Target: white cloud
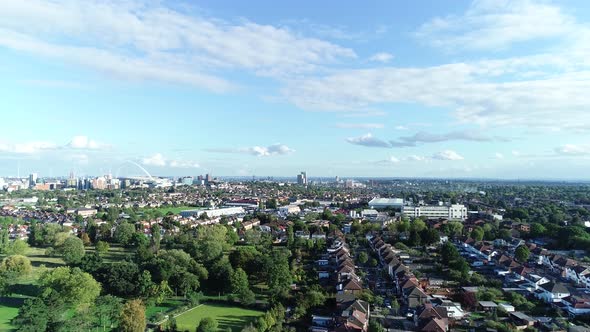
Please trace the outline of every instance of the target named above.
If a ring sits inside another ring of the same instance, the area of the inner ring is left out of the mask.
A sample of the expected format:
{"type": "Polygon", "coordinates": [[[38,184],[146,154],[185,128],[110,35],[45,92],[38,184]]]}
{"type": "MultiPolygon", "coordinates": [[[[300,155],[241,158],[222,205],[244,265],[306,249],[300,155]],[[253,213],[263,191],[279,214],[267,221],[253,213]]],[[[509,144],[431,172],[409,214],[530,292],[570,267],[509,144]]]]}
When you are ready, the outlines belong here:
{"type": "Polygon", "coordinates": [[[79,149],[98,150],[105,149],[109,147],[108,145],[104,144],[88,138],[87,136],[74,136],[71,141],[67,144],[67,146],[73,149],[79,149]]]}
{"type": "Polygon", "coordinates": [[[337,122],[336,127],[340,128],[353,129],[380,129],[384,128],[384,124],[378,123],[338,123],[337,122]]]}
{"type": "Polygon", "coordinates": [[[168,162],[169,167],[176,168],[200,168],[200,164],[192,161],[180,160],[172,160],[168,162]]]}
{"type": "Polygon", "coordinates": [[[412,161],[423,161],[427,160],[427,158],[423,156],[413,155],[411,155],[407,157],[407,160],[412,161]]]}
{"type": "Polygon", "coordinates": [[[143,80],[155,80],[192,85],[221,93],[233,88],[233,84],[220,77],[219,72],[225,70],[245,69],[256,75],[282,76],[287,74],[308,72],[326,64],[357,57],[353,50],[318,39],[301,36],[287,29],[247,21],[231,22],[195,15],[191,15],[166,7],[160,2],[146,2],[139,0],[119,2],[92,0],[79,3],[66,0],[43,1],[39,0],[24,1],[6,0],[0,8],[0,16],[4,18],[0,23],[0,45],[15,50],[86,66],[119,78],[143,80]]]}
{"type": "Polygon", "coordinates": [[[517,157],[521,155],[521,152],[517,150],[512,150],[511,153],[513,156],[517,157]]]}
{"type": "Polygon", "coordinates": [[[162,167],[166,166],[166,160],[162,154],[160,153],[156,153],[148,157],[144,157],[142,160],[142,164],[152,166],[157,166],[162,167]]]}
{"type": "Polygon", "coordinates": [[[205,149],[205,151],[219,153],[233,153],[248,154],[261,157],[267,156],[280,155],[284,155],[289,154],[295,152],[295,150],[283,144],[277,143],[265,147],[263,146],[257,146],[237,148],[213,148],[205,149]]]}
{"type": "Polygon", "coordinates": [[[432,155],[433,160],[434,159],[443,160],[451,160],[453,161],[458,160],[462,160],[465,158],[456,152],[452,150],[445,150],[432,155]]]}
{"type": "Polygon", "coordinates": [[[283,144],[274,144],[267,147],[256,146],[248,148],[242,149],[242,151],[246,152],[253,155],[260,156],[284,155],[294,152],[294,150],[283,144]]]}
{"type": "Polygon", "coordinates": [[[399,125],[394,128],[397,130],[409,130],[409,128],[405,126],[401,125],[399,125]]]}
{"type": "Polygon", "coordinates": [[[562,155],[585,155],[590,154],[590,145],[581,145],[569,144],[565,144],[565,145],[555,148],[555,152],[562,155]]]}
{"type": "Polygon", "coordinates": [[[399,137],[397,140],[389,141],[393,147],[410,147],[415,146],[420,143],[434,143],[457,140],[467,141],[486,142],[496,140],[501,140],[502,138],[491,137],[478,132],[470,131],[455,131],[447,133],[439,134],[427,132],[419,132],[411,136],[405,136],[399,137]]]}
{"type": "Polygon", "coordinates": [[[514,43],[558,37],[570,34],[575,28],[575,20],[562,12],[559,7],[545,2],[529,0],[478,0],[472,2],[468,10],[461,15],[453,15],[435,18],[421,26],[417,31],[416,35],[436,47],[442,47],[448,50],[465,49],[474,49],[493,50],[507,47],[514,43]]]}
{"type": "Polygon", "coordinates": [[[369,60],[375,62],[386,63],[392,60],[394,57],[392,54],[384,52],[380,52],[373,55],[369,58],[369,60]]]}
{"type": "Polygon", "coordinates": [[[507,139],[500,137],[496,137],[488,136],[478,132],[470,131],[455,131],[441,134],[425,132],[419,132],[410,136],[403,136],[396,139],[387,141],[375,137],[370,133],[357,137],[350,137],[345,140],[352,144],[370,147],[397,148],[398,147],[414,147],[422,143],[437,143],[456,140],[482,142],[486,142],[498,140],[506,141],[507,139]]]}
{"type": "Polygon", "coordinates": [[[0,142],[0,152],[20,154],[32,154],[43,151],[48,150],[53,150],[58,148],[58,145],[54,143],[45,141],[31,141],[33,142],[15,143],[0,142]]]}
{"type": "Polygon", "coordinates": [[[200,168],[200,166],[197,162],[186,160],[180,160],[168,159],[164,157],[161,153],[156,153],[150,156],[145,157],[141,160],[142,164],[150,166],[164,167],[179,168],[200,168]]]}
{"type": "Polygon", "coordinates": [[[369,147],[373,147],[390,148],[391,146],[392,145],[388,142],[374,137],[371,133],[367,133],[367,134],[357,137],[350,137],[346,139],[347,142],[355,145],[359,145],[369,147]]]}
{"type": "Polygon", "coordinates": [[[498,152],[496,152],[494,156],[496,160],[497,159],[504,159],[504,155],[502,153],[498,152]]]}
{"type": "MultiPolygon", "coordinates": [[[[370,69],[344,70],[326,76],[290,81],[282,91],[286,98],[302,109],[325,111],[356,112],[383,104],[398,103],[415,103],[429,107],[453,110],[451,114],[461,123],[495,126],[552,127],[556,126],[578,128],[581,123],[590,122],[590,96],[587,92],[590,80],[590,63],[582,53],[574,54],[545,55],[499,60],[489,60],[470,63],[458,63],[422,68],[401,68],[391,67],[370,69]],[[548,75],[538,79],[518,79],[514,74],[529,69],[542,67],[548,75]]],[[[590,51],[585,55],[590,56],[590,51]]]]}

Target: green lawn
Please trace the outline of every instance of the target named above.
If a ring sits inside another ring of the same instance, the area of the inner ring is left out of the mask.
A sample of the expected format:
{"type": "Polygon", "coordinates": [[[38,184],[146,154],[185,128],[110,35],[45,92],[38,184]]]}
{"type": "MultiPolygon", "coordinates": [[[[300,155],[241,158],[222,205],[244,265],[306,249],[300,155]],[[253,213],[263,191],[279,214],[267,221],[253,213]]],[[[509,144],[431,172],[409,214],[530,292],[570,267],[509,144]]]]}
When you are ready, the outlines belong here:
{"type": "Polygon", "coordinates": [[[179,214],[180,212],[185,210],[202,209],[202,207],[186,206],[177,206],[175,207],[171,206],[167,206],[165,207],[151,208],[147,208],[145,209],[151,210],[155,210],[159,211],[163,214],[165,215],[169,212],[171,212],[174,214],[179,214]]]}
{"type": "Polygon", "coordinates": [[[152,321],[155,316],[159,313],[161,313],[165,314],[169,311],[183,304],[183,301],[180,300],[170,299],[158,305],[155,304],[151,306],[147,306],[146,309],[146,318],[150,321],[152,321]]]}
{"type": "MultiPolygon", "coordinates": [[[[126,248],[118,244],[109,243],[109,251],[103,254],[102,258],[104,262],[117,262],[125,260],[129,256],[133,257],[135,254],[135,248],[126,248]]],[[[91,246],[86,248],[86,254],[91,254],[95,252],[95,247],[91,246]]]]}
{"type": "Polygon", "coordinates": [[[263,312],[255,310],[241,308],[239,307],[220,304],[215,304],[214,303],[201,305],[196,308],[181,315],[176,318],[177,325],[180,330],[185,330],[194,331],[201,319],[208,317],[214,318],[218,322],[220,331],[223,331],[229,327],[231,328],[233,332],[239,332],[245,326],[251,322],[257,317],[263,314],[263,312]]]}
{"type": "Polygon", "coordinates": [[[10,323],[11,319],[17,316],[18,312],[18,307],[5,305],[0,305],[0,331],[12,331],[13,327],[10,323]]]}

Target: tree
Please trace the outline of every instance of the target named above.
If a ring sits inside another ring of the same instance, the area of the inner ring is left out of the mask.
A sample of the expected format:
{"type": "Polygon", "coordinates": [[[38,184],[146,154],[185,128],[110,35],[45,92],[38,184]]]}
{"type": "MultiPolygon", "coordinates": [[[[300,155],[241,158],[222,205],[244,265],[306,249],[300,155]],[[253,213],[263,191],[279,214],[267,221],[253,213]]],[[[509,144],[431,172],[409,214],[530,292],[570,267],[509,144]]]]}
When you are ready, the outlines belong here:
{"type": "Polygon", "coordinates": [[[245,271],[240,268],[236,268],[233,272],[230,277],[231,291],[232,293],[237,294],[241,302],[246,305],[252,304],[254,299],[254,295],[249,286],[248,277],[245,271]]]}
{"type": "Polygon", "coordinates": [[[426,229],[426,225],[424,221],[421,219],[417,218],[413,220],[411,224],[410,231],[412,231],[418,233],[426,229]]]}
{"type": "Polygon", "coordinates": [[[44,272],[39,279],[39,282],[42,287],[42,297],[47,298],[54,296],[73,306],[78,306],[87,305],[93,302],[99,296],[101,289],[100,284],[89,274],[78,268],[71,268],[67,266],[63,266],[44,272]]]}
{"type": "Polygon", "coordinates": [[[124,222],[120,224],[119,224],[116,229],[114,235],[115,241],[124,246],[130,246],[133,244],[134,236],[135,232],[136,234],[135,226],[129,223],[124,222]]]}
{"type": "Polygon", "coordinates": [[[156,223],[151,226],[151,239],[152,245],[156,253],[158,251],[160,247],[161,235],[161,228],[158,223],[156,223]]]}
{"type": "Polygon", "coordinates": [[[218,324],[216,320],[210,317],[206,317],[202,319],[201,320],[196,330],[198,332],[217,332],[218,324]]]}
{"type": "Polygon", "coordinates": [[[104,241],[100,241],[100,240],[96,243],[95,247],[96,251],[101,255],[103,255],[107,253],[109,251],[110,247],[108,243],[104,241]]]}
{"type": "Polygon", "coordinates": [[[29,247],[28,243],[20,239],[17,239],[12,242],[11,243],[9,247],[9,253],[13,255],[23,255],[28,251],[29,247]]]}
{"type": "Polygon", "coordinates": [[[43,332],[48,330],[48,325],[50,321],[49,313],[49,309],[42,299],[38,298],[26,299],[24,303],[19,309],[18,314],[11,322],[17,328],[16,331],[21,332],[43,332]]]}
{"type": "Polygon", "coordinates": [[[89,233],[82,233],[81,237],[80,237],[84,245],[85,246],[89,246],[91,244],[91,240],[88,234],[89,233]]]}
{"type": "Polygon", "coordinates": [[[69,236],[58,249],[58,252],[62,255],[64,260],[68,265],[75,264],[79,263],[85,254],[85,250],[83,242],[81,239],[73,236],[69,236]]]}
{"type": "Polygon", "coordinates": [[[531,229],[530,233],[531,237],[539,237],[545,235],[547,230],[545,226],[544,226],[540,223],[532,223],[531,225],[531,229]]]}
{"type": "Polygon", "coordinates": [[[443,262],[447,262],[447,263],[455,260],[460,257],[459,253],[457,249],[453,244],[449,242],[445,242],[441,247],[441,255],[443,262]]]}
{"type": "Polygon", "coordinates": [[[363,251],[359,253],[357,258],[360,263],[362,264],[366,264],[368,260],[368,254],[364,251],[363,251]]]}
{"type": "Polygon", "coordinates": [[[485,234],[483,229],[479,227],[477,227],[473,229],[471,233],[471,238],[472,238],[477,242],[482,241],[485,234]]]}
{"type": "Polygon", "coordinates": [[[119,318],[119,323],[120,331],[125,332],[142,332],[145,330],[146,326],[145,307],[142,301],[137,299],[127,301],[123,306],[119,318]]]}
{"type": "Polygon", "coordinates": [[[422,242],[427,245],[437,244],[440,240],[440,236],[439,231],[433,228],[432,228],[424,230],[421,234],[422,236],[422,242]]]}
{"type": "Polygon", "coordinates": [[[292,281],[292,274],[291,276],[288,260],[287,254],[277,251],[273,251],[270,262],[270,266],[267,266],[268,276],[268,282],[270,291],[273,296],[281,296],[285,295],[292,281]]]}
{"type": "Polygon", "coordinates": [[[92,317],[94,317],[97,325],[103,328],[103,331],[106,331],[107,327],[112,328],[118,325],[120,313],[122,309],[121,299],[111,295],[104,295],[106,296],[101,296],[96,299],[95,304],[91,311],[92,311],[92,317]]]}
{"type": "Polygon", "coordinates": [[[5,257],[0,265],[0,274],[5,278],[12,281],[19,278],[23,277],[27,275],[31,272],[32,268],[30,260],[26,257],[21,255],[12,255],[12,256],[5,257]]]}
{"type": "Polygon", "coordinates": [[[384,332],[385,330],[381,324],[376,320],[374,319],[370,319],[369,324],[368,331],[371,332],[384,332]]]}
{"type": "Polygon", "coordinates": [[[4,225],[2,229],[0,231],[0,253],[7,253],[9,248],[10,242],[9,236],[8,227],[7,225],[4,225]]]}
{"type": "Polygon", "coordinates": [[[96,279],[102,283],[107,293],[120,296],[127,296],[138,295],[139,277],[140,274],[138,265],[136,263],[127,261],[122,261],[109,264],[105,264],[95,273],[96,279]]]}
{"type": "Polygon", "coordinates": [[[530,256],[530,251],[527,246],[521,245],[515,251],[515,259],[520,262],[526,262],[530,256]]]}

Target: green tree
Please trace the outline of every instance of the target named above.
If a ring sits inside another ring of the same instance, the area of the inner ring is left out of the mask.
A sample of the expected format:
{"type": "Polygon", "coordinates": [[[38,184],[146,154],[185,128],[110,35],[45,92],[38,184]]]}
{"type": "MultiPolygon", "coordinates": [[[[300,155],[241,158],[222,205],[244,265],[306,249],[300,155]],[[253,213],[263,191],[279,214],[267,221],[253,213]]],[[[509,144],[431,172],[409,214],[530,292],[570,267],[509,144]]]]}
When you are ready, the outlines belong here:
{"type": "Polygon", "coordinates": [[[108,243],[104,241],[99,240],[96,244],[95,246],[96,250],[101,256],[105,254],[109,251],[110,247],[108,243]]]}
{"type": "Polygon", "coordinates": [[[23,255],[28,251],[29,247],[28,243],[27,242],[20,239],[15,239],[17,240],[12,241],[9,247],[9,253],[13,255],[23,255]]]}
{"type": "Polygon", "coordinates": [[[0,265],[0,274],[5,278],[10,281],[16,281],[16,279],[23,277],[29,274],[32,270],[31,262],[27,257],[20,255],[12,255],[12,256],[5,257],[0,265]]]}
{"type": "Polygon", "coordinates": [[[124,222],[120,224],[119,224],[116,229],[114,235],[115,241],[120,244],[124,246],[131,246],[133,243],[135,232],[136,234],[135,226],[129,223],[124,222]]]}
{"type": "Polygon", "coordinates": [[[104,332],[108,328],[112,329],[118,325],[121,309],[122,311],[122,303],[121,299],[111,295],[104,295],[106,296],[101,296],[96,299],[95,304],[92,308],[92,317],[94,317],[97,326],[102,327],[104,332]]]}
{"type": "Polygon", "coordinates": [[[41,298],[34,298],[25,300],[24,304],[19,308],[18,315],[10,322],[16,327],[16,331],[21,332],[44,332],[48,330],[48,326],[51,320],[48,306],[44,302],[41,298]]]}
{"type": "Polygon", "coordinates": [[[126,302],[122,307],[121,312],[119,318],[119,327],[120,331],[125,332],[142,332],[145,330],[146,326],[145,307],[142,301],[138,299],[134,299],[126,302]]]}
{"type": "Polygon", "coordinates": [[[288,260],[287,254],[277,251],[273,251],[270,262],[270,266],[267,266],[268,272],[268,282],[270,291],[273,296],[281,297],[285,295],[288,290],[290,285],[292,281],[292,274],[291,276],[288,260]]]}
{"type": "Polygon", "coordinates": [[[80,238],[72,236],[68,237],[58,249],[58,252],[63,256],[63,260],[69,265],[79,263],[85,255],[85,250],[83,242],[80,238]]]}
{"type": "Polygon", "coordinates": [[[8,252],[10,243],[9,234],[7,225],[3,225],[2,229],[0,231],[0,253],[6,254],[8,252]]]}
{"type": "Polygon", "coordinates": [[[479,227],[475,227],[472,231],[470,235],[474,240],[478,242],[483,240],[485,233],[483,229],[479,227]]]}
{"type": "Polygon", "coordinates": [[[385,330],[383,326],[376,320],[374,319],[370,319],[369,324],[368,331],[371,332],[384,332],[385,330]]]}
{"type": "Polygon", "coordinates": [[[357,260],[362,264],[366,264],[369,258],[368,254],[364,251],[361,251],[358,255],[357,260]]]}
{"type": "Polygon", "coordinates": [[[201,320],[196,330],[198,332],[217,332],[218,326],[218,324],[216,320],[210,317],[206,317],[202,319],[201,320]]]}
{"type": "Polygon", "coordinates": [[[515,250],[515,259],[520,262],[526,262],[530,256],[530,251],[526,246],[522,245],[515,250]]]}
{"type": "Polygon", "coordinates": [[[153,247],[156,252],[158,251],[160,247],[161,235],[161,227],[156,223],[151,226],[151,242],[153,247]]]}
{"type": "Polygon", "coordinates": [[[73,306],[78,306],[87,305],[93,302],[99,296],[101,289],[100,284],[89,274],[77,268],[66,267],[60,267],[44,272],[39,279],[39,284],[42,285],[42,297],[47,298],[52,296],[56,296],[64,302],[73,306]]]}
{"type": "Polygon", "coordinates": [[[239,298],[241,303],[248,305],[252,303],[254,298],[254,295],[249,286],[248,277],[245,271],[240,268],[236,268],[233,272],[230,277],[231,291],[232,293],[237,294],[239,298]]]}

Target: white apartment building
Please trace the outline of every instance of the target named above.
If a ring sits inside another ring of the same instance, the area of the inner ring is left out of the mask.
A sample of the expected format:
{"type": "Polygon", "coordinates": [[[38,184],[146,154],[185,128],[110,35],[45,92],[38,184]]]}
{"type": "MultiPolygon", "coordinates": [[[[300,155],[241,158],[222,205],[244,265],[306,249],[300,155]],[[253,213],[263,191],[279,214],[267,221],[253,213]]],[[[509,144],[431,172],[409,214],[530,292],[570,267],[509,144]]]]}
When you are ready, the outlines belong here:
{"type": "Polygon", "coordinates": [[[467,209],[464,205],[460,204],[454,204],[449,206],[432,205],[416,206],[404,206],[402,210],[403,214],[409,217],[424,217],[428,219],[441,219],[439,218],[454,220],[466,220],[468,216],[467,209]]]}

